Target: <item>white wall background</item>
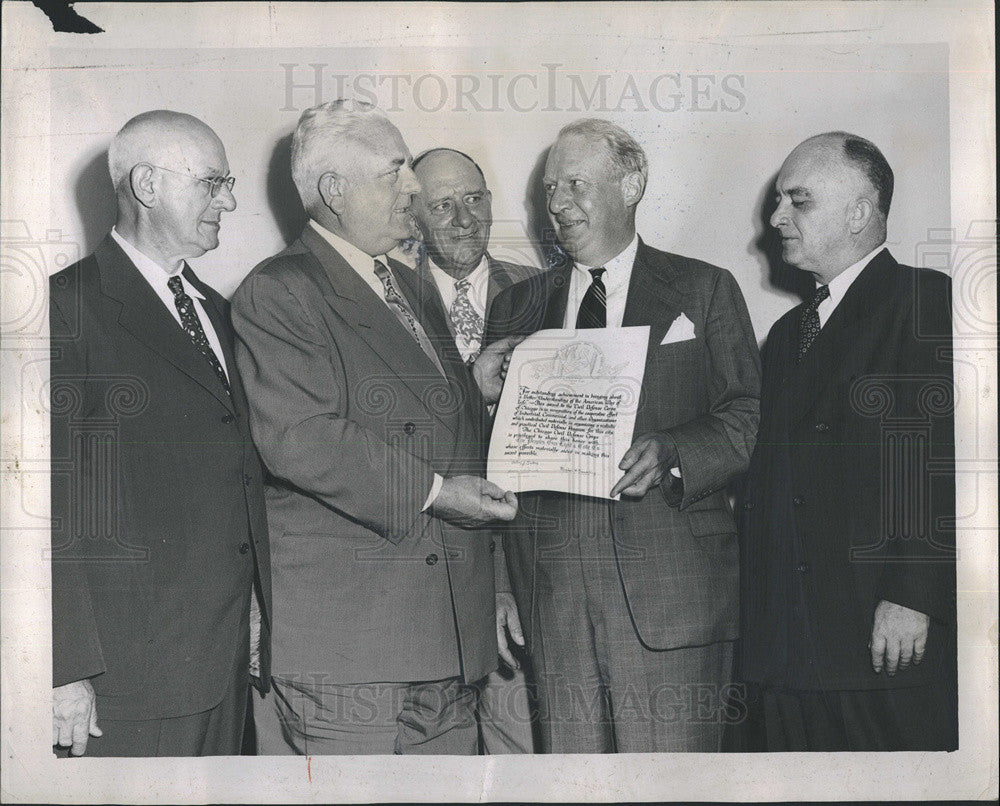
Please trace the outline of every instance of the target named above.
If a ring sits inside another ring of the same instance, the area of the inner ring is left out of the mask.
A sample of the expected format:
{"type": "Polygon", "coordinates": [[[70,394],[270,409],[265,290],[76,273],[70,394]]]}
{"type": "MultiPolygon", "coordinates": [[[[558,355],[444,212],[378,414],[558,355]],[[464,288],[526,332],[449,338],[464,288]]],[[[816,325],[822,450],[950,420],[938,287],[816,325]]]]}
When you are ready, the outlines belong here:
{"type": "MultiPolygon", "coordinates": [[[[345,33],[343,7],[320,6],[312,12],[316,28],[330,31],[326,48],[54,49],[51,103],[51,226],[90,252],[114,219],[113,199],[103,160],[113,133],[133,114],[156,107],[190,112],[212,125],[224,140],[237,185],[238,210],[224,217],[220,248],[193,263],[202,277],[228,295],[255,263],[279,249],[300,227],[301,213],[288,175],[287,139],[302,109],[322,99],[373,94],[400,128],[413,154],[440,144],[465,150],[481,162],[494,195],[494,254],[537,265],[542,258],[532,244],[538,227],[539,159],[562,125],[584,115],[604,116],[624,126],[643,144],[650,158],[650,182],[637,219],[641,236],[653,246],[710,261],[732,270],[744,292],[759,339],[797,297],[773,270],[761,245],[770,183],[787,153],[804,137],[839,128],[869,137],[883,149],[897,175],[897,188],[890,220],[890,245],[899,260],[910,263],[929,229],[949,226],[947,47],[943,45],[818,47],[777,42],[773,45],[683,41],[653,25],[633,35],[611,34],[540,41],[538,37],[505,37],[487,30],[463,34],[463,47],[364,46],[362,32],[345,33]],[[315,65],[321,65],[318,92],[315,65]]],[[[588,13],[589,7],[571,14],[549,13],[569,19],[588,13]]],[[[215,23],[239,12],[229,5],[215,23]]]]}

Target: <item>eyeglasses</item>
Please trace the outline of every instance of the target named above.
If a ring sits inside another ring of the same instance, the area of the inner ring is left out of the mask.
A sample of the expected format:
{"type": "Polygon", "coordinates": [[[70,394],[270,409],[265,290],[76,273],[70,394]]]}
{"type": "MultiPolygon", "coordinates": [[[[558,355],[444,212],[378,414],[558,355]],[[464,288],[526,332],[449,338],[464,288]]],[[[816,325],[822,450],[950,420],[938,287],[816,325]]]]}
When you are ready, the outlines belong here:
{"type": "Polygon", "coordinates": [[[211,198],[215,198],[224,187],[231,193],[235,184],[236,178],[232,176],[207,178],[203,178],[150,163],[143,163],[162,170],[202,182],[209,185],[211,198]]]}

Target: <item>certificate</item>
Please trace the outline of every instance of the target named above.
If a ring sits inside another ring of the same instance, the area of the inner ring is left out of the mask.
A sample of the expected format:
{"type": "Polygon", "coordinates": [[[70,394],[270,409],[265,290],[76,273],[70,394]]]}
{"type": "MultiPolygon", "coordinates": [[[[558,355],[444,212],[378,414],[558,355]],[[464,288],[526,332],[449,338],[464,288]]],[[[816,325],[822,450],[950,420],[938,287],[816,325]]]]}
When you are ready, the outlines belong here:
{"type": "Polygon", "coordinates": [[[512,492],[546,490],[611,499],[610,490],[623,474],[617,465],[631,444],[643,377],[649,334],[649,326],[577,330],[559,329],[537,331],[514,349],[496,414],[488,458],[487,479],[512,492]]]}

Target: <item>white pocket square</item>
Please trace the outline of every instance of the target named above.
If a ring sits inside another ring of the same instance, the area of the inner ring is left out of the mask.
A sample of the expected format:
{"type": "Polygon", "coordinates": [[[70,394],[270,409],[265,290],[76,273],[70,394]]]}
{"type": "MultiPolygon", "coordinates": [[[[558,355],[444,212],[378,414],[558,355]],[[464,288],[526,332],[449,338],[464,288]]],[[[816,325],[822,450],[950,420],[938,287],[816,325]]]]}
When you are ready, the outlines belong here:
{"type": "Polygon", "coordinates": [[[690,319],[682,312],[672,323],[660,344],[660,346],[696,338],[695,333],[694,326],[690,319]]]}

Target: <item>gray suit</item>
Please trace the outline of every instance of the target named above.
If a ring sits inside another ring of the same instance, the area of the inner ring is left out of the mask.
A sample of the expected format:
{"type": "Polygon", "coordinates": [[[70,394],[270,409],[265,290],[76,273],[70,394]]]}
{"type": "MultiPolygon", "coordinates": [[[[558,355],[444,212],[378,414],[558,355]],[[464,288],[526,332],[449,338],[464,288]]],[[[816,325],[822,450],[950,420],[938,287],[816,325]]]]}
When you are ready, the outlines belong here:
{"type": "MultiPolygon", "coordinates": [[[[650,339],[634,435],[663,431],[675,441],[684,483],[678,485],[670,476],[640,499],[614,502],[550,492],[522,493],[514,532],[506,542],[508,565],[539,685],[543,746],[549,752],[717,751],[721,744],[723,699],[731,679],[732,642],[737,636],[738,559],[736,529],[724,489],[747,465],[754,444],[759,412],[760,365],[756,341],[740,290],[730,273],[705,263],[652,249],[640,241],[630,280],[623,325],[650,325],[650,339]],[[682,314],[694,324],[694,338],[662,343],[672,324],[682,314]]],[[[570,265],[524,281],[500,294],[492,307],[487,339],[563,326],[568,297],[570,265]]]]}

